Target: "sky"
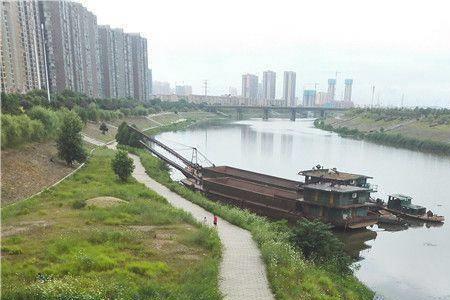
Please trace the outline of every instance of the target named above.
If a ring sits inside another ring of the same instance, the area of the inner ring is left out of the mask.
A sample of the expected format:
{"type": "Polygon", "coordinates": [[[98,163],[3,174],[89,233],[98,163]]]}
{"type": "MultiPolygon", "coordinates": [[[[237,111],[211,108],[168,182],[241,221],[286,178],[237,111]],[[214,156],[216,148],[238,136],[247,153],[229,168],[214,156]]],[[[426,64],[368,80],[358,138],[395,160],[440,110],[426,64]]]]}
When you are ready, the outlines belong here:
{"type": "Polygon", "coordinates": [[[150,67],[153,75],[153,80],[170,82],[172,86],[179,84],[192,85],[194,94],[203,94],[203,82],[208,79],[208,95],[229,94],[229,87],[235,87],[240,94],[242,74],[248,73],[257,74],[262,81],[262,71],[272,70],[277,73],[277,99],[282,97],[283,71],[295,71],[297,75],[297,97],[301,98],[304,89],[313,89],[316,82],[318,91],[326,91],[327,79],[337,77],[337,99],[342,97],[345,78],[354,78],[353,101],[362,106],[372,104],[372,86],[375,86],[374,104],[398,107],[404,94],[404,106],[433,106],[450,107],[450,2],[442,0],[417,1],[413,0],[340,0],[278,1],[252,0],[147,0],[77,0],[97,15],[98,23],[122,28],[127,32],[139,32],[148,39],[150,67]]]}

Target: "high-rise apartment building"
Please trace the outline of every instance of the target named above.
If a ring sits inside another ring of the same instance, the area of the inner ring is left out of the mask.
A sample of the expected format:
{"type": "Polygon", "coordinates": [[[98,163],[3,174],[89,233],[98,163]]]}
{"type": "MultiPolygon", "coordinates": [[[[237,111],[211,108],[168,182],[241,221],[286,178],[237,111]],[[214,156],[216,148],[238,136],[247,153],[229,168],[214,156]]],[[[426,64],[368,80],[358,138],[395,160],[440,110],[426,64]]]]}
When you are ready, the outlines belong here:
{"type": "Polygon", "coordinates": [[[37,89],[45,87],[45,73],[43,60],[42,37],[40,27],[39,9],[36,2],[32,1],[1,1],[1,42],[0,46],[1,64],[0,68],[1,78],[1,90],[9,93],[14,92],[23,93],[33,89],[37,89]]]}
{"type": "Polygon", "coordinates": [[[303,106],[310,107],[315,106],[316,95],[316,91],[314,90],[304,90],[303,93],[303,106]]]}
{"type": "Polygon", "coordinates": [[[263,72],[263,97],[264,105],[269,105],[270,101],[275,100],[276,94],[276,73],[272,71],[267,71],[263,72]]]}
{"type": "Polygon", "coordinates": [[[349,102],[351,101],[352,91],[353,79],[345,79],[345,83],[344,98],[343,100],[347,102],[349,102]]]}
{"type": "Polygon", "coordinates": [[[249,100],[249,104],[254,105],[258,104],[256,102],[258,95],[258,76],[251,74],[246,74],[242,75],[242,97],[250,99],[249,100]]]}
{"type": "Polygon", "coordinates": [[[325,104],[327,101],[328,96],[327,92],[317,92],[316,97],[315,105],[317,106],[321,106],[325,104]]]}
{"type": "Polygon", "coordinates": [[[106,98],[117,98],[116,89],[115,72],[116,74],[114,59],[114,50],[113,33],[111,28],[106,25],[98,26],[99,55],[100,67],[102,80],[102,84],[103,96],[106,98]]]}
{"type": "Polygon", "coordinates": [[[183,96],[192,95],[192,87],[188,85],[176,85],[175,90],[175,94],[179,96],[183,96]]]}
{"type": "Polygon", "coordinates": [[[296,106],[296,95],[295,97],[296,91],[296,73],[291,71],[286,71],[284,72],[283,91],[283,98],[285,101],[287,106],[296,106]]]}
{"type": "Polygon", "coordinates": [[[33,89],[46,88],[48,78],[49,89],[53,92],[60,92],[67,89],[93,97],[120,98],[128,97],[141,100],[147,100],[151,92],[149,85],[148,58],[147,40],[136,34],[128,34],[119,29],[112,29],[107,26],[98,26],[96,17],[79,3],[68,1],[55,1],[20,0],[18,1],[1,1],[1,19],[2,32],[0,53],[1,57],[1,91],[25,93],[33,89]]]}
{"type": "Polygon", "coordinates": [[[328,79],[328,90],[327,88],[328,97],[327,101],[334,101],[335,99],[335,95],[336,79],[328,79]]]}
{"type": "Polygon", "coordinates": [[[171,93],[170,83],[166,82],[154,81],[153,84],[153,94],[156,95],[170,95],[171,93]]]}

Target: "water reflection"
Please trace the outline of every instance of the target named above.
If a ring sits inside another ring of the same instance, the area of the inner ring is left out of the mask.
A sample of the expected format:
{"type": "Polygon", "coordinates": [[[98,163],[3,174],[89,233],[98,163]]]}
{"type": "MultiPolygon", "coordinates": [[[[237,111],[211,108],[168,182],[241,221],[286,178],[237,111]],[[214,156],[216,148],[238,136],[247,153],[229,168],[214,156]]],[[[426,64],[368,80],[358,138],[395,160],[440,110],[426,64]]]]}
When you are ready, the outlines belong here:
{"type": "Polygon", "coordinates": [[[256,150],[257,142],[257,132],[253,130],[250,126],[240,126],[241,138],[241,145],[242,153],[246,154],[251,153],[252,153],[256,150]]]}
{"type": "Polygon", "coordinates": [[[292,135],[282,134],[281,137],[281,153],[283,156],[284,157],[291,157],[292,153],[293,143],[293,137],[292,135]]]}
{"type": "Polygon", "coordinates": [[[272,156],[273,152],[273,146],[274,134],[272,133],[261,132],[261,152],[267,156],[272,156]]]}

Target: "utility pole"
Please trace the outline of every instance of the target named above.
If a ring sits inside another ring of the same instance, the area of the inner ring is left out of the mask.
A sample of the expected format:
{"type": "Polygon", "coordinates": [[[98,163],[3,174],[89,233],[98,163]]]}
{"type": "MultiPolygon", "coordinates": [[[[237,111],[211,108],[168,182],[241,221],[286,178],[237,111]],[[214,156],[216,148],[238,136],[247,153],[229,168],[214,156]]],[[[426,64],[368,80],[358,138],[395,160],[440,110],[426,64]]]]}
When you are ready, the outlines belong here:
{"type": "Polygon", "coordinates": [[[402,93],[401,104],[401,108],[405,107],[404,106],[404,93],[402,93]]]}
{"type": "Polygon", "coordinates": [[[314,88],[315,92],[314,97],[314,106],[318,105],[317,104],[317,88],[319,84],[320,83],[314,83],[314,88]]]}
{"type": "Polygon", "coordinates": [[[204,86],[204,95],[206,98],[207,94],[208,80],[204,80],[203,84],[204,86]]]}
{"type": "Polygon", "coordinates": [[[50,97],[49,84],[49,80],[48,69],[46,53],[46,46],[44,34],[44,25],[45,24],[41,23],[42,36],[44,51],[44,63],[46,80],[47,96],[49,104],[51,101],[50,97]]]}

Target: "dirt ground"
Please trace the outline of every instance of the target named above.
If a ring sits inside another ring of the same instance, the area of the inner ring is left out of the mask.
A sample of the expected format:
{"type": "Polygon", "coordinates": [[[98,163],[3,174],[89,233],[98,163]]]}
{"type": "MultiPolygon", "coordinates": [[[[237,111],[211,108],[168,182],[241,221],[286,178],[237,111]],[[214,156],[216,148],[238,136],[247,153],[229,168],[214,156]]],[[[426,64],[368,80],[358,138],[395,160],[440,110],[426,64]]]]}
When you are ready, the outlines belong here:
{"type": "Polygon", "coordinates": [[[2,206],[28,197],[55,183],[75,169],[76,165],[69,167],[62,161],[57,158],[56,141],[49,141],[47,142],[29,144],[20,149],[10,149],[1,151],[1,202],[2,206]]]}

